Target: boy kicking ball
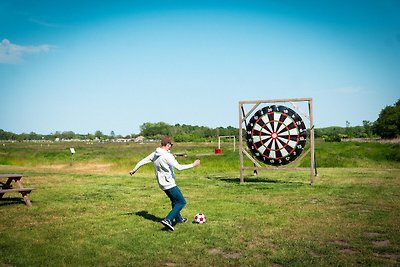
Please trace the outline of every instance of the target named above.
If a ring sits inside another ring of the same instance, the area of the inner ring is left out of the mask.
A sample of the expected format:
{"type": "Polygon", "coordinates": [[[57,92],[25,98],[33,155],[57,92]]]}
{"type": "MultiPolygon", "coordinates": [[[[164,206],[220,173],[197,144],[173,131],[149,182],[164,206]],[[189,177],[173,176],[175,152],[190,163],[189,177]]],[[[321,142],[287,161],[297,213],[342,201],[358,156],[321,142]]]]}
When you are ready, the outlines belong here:
{"type": "Polygon", "coordinates": [[[164,226],[173,231],[174,229],[173,225],[174,219],[176,224],[185,223],[189,220],[181,216],[180,212],[186,204],[186,201],[184,197],[176,183],[175,179],[174,168],[178,170],[184,170],[199,166],[200,162],[199,158],[192,163],[183,165],[178,163],[174,156],[170,152],[173,146],[172,137],[166,136],[161,141],[161,146],[149,155],[138,162],[135,166],[129,173],[132,175],[142,166],[153,161],[154,165],[155,175],[157,179],[159,187],[163,190],[170,200],[172,205],[172,209],[165,218],[161,222],[164,226]]]}

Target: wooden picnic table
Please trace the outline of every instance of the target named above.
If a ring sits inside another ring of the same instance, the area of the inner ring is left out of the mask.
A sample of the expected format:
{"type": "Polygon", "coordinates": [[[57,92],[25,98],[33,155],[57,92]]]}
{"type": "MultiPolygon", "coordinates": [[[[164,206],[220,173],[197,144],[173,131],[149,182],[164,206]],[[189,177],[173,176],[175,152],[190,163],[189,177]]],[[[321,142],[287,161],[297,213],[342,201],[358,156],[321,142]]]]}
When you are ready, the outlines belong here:
{"type": "Polygon", "coordinates": [[[0,199],[2,198],[5,193],[20,193],[22,196],[24,201],[28,206],[32,206],[32,205],[28,197],[28,194],[34,189],[32,188],[24,188],[22,184],[21,180],[24,175],[20,174],[0,174],[0,180],[3,179],[7,178],[7,180],[4,184],[1,180],[0,183],[0,199]]]}

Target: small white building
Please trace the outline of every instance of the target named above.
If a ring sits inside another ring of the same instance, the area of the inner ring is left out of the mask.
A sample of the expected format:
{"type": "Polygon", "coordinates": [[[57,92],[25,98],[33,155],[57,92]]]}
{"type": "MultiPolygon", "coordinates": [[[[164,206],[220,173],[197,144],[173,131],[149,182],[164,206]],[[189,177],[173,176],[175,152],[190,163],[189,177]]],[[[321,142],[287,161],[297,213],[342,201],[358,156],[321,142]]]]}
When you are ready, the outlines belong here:
{"type": "Polygon", "coordinates": [[[143,143],[145,138],[143,137],[145,136],[139,136],[135,138],[134,141],[134,142],[139,143],[143,143]]]}

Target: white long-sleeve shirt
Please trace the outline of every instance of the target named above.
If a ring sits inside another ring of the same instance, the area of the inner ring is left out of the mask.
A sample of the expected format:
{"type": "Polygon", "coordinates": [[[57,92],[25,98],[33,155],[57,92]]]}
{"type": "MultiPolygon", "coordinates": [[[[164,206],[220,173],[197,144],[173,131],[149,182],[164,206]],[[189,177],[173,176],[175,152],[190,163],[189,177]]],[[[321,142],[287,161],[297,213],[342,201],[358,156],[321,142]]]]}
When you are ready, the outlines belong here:
{"type": "Polygon", "coordinates": [[[133,169],[135,172],[142,166],[153,161],[154,165],[155,175],[157,179],[159,186],[162,190],[167,190],[176,186],[174,168],[178,170],[183,170],[193,168],[193,164],[185,164],[183,165],[178,163],[174,156],[168,151],[160,147],[157,148],[157,149],[146,157],[139,161],[133,169]]]}

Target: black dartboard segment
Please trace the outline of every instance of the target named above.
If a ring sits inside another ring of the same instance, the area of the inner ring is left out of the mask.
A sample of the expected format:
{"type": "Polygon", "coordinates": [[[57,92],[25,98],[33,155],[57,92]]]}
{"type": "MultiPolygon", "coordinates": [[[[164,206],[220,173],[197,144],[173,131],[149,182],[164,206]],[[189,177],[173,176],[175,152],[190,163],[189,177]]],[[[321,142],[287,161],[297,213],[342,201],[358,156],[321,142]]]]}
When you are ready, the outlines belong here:
{"type": "Polygon", "coordinates": [[[288,107],[277,105],[270,106],[267,106],[257,111],[251,118],[246,128],[246,132],[247,144],[253,155],[259,160],[267,164],[276,166],[281,165],[285,165],[296,159],[302,152],[306,143],[307,133],[305,125],[301,117],[294,111],[288,107]]]}

